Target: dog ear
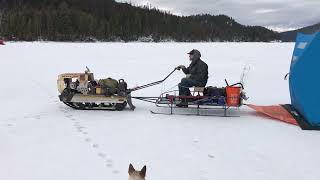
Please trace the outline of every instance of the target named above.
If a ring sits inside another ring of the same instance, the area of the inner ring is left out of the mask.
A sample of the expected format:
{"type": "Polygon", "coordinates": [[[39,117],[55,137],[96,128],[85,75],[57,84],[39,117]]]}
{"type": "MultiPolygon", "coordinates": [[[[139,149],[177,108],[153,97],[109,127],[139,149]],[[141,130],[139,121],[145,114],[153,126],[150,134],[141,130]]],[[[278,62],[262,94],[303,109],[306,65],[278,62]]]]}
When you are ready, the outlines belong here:
{"type": "Polygon", "coordinates": [[[130,163],[128,171],[129,174],[133,173],[135,170],[132,164],[130,163]]]}
{"type": "Polygon", "coordinates": [[[146,174],[146,166],[145,166],[141,169],[140,173],[139,173],[142,178],[145,178],[146,174]]]}

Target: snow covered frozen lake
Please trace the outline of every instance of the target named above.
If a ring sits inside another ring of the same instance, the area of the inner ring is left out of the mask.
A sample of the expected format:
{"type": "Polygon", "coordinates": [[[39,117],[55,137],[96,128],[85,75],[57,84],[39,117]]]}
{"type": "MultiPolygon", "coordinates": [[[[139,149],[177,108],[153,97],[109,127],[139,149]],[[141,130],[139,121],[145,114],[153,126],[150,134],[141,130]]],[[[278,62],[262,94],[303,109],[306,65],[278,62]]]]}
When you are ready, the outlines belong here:
{"type": "MultiPolygon", "coordinates": [[[[143,165],[147,165],[147,180],[254,180],[299,180],[303,179],[320,180],[319,169],[320,133],[316,131],[302,131],[299,127],[275,121],[257,114],[252,110],[244,106],[237,112],[241,117],[224,118],[218,117],[178,116],[154,115],[149,112],[155,105],[144,102],[132,101],[137,107],[135,111],[126,110],[121,112],[107,111],[76,111],[59,102],[56,81],[59,74],[67,72],[83,72],[87,65],[97,78],[106,78],[125,79],[129,87],[144,84],[162,79],[179,64],[189,65],[189,61],[186,53],[195,48],[201,51],[203,60],[209,65],[209,85],[218,86],[225,86],[224,78],[231,83],[238,82],[244,67],[250,67],[245,86],[245,90],[250,98],[246,103],[262,105],[269,105],[290,103],[288,81],[283,80],[284,75],[288,72],[294,44],[290,43],[53,43],[27,42],[9,43],[0,47],[1,86],[0,91],[1,106],[0,129],[0,180],[122,180],[128,178],[128,167],[131,162],[137,169],[141,169],[143,165]]],[[[136,96],[157,96],[165,90],[176,86],[183,76],[183,72],[176,72],[164,84],[132,93],[136,96]]]]}

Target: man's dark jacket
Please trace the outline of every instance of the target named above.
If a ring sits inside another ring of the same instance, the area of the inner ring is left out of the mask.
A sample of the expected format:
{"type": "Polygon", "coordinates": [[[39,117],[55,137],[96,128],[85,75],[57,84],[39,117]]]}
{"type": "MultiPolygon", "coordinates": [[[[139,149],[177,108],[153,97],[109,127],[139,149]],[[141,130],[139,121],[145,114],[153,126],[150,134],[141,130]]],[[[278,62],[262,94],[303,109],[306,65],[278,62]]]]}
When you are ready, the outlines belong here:
{"type": "Polygon", "coordinates": [[[184,68],[182,69],[185,74],[190,74],[190,79],[195,81],[197,86],[205,87],[206,84],[208,79],[208,67],[206,63],[204,62],[199,58],[200,59],[193,60],[189,66],[188,68],[184,68]]]}

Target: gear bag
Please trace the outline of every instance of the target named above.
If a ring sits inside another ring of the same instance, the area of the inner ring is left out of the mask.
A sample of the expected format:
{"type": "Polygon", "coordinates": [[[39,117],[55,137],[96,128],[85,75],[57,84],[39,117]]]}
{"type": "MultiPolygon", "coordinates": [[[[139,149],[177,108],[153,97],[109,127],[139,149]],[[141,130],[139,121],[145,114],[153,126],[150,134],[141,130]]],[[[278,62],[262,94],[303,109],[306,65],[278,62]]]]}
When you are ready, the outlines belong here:
{"type": "Polygon", "coordinates": [[[106,94],[107,95],[112,95],[116,93],[117,93],[118,81],[109,77],[110,78],[104,79],[100,79],[98,83],[104,91],[106,94]]]}
{"type": "Polygon", "coordinates": [[[215,97],[219,97],[224,96],[225,98],[226,93],[225,88],[220,88],[209,86],[205,88],[204,93],[205,96],[215,97]]]}

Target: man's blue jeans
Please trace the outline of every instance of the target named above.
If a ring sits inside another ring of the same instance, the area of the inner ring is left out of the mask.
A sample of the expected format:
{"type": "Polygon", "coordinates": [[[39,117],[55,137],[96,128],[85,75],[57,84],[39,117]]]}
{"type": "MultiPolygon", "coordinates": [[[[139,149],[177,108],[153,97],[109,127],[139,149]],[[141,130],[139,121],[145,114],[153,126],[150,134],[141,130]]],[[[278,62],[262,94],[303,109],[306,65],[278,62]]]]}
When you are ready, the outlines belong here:
{"type": "Polygon", "coordinates": [[[196,86],[197,83],[194,80],[186,78],[183,78],[179,84],[178,83],[179,91],[179,96],[187,96],[191,95],[189,88],[195,86],[196,86]]]}

